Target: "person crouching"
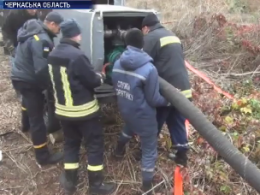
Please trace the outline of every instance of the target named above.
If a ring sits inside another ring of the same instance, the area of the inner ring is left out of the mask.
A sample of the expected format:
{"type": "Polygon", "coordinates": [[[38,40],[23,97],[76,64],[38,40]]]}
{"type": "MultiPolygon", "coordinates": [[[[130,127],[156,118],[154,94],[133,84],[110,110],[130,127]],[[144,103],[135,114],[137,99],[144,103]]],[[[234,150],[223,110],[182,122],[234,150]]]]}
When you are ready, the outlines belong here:
{"type": "Polygon", "coordinates": [[[125,152],[125,148],[128,141],[132,138],[134,134],[139,135],[142,147],[142,190],[145,192],[149,191],[152,187],[152,183],[157,156],[157,139],[158,127],[156,117],[156,107],[169,104],[166,100],[159,92],[158,74],[156,69],[153,64],[153,60],[147,53],[142,50],[143,44],[143,33],[138,29],[134,28],[127,31],[125,39],[127,46],[126,52],[125,50],[118,61],[117,60],[113,68],[112,77],[113,85],[116,91],[118,104],[120,113],[125,122],[125,126],[119,139],[113,155],[118,159],[122,158],[125,152]]]}

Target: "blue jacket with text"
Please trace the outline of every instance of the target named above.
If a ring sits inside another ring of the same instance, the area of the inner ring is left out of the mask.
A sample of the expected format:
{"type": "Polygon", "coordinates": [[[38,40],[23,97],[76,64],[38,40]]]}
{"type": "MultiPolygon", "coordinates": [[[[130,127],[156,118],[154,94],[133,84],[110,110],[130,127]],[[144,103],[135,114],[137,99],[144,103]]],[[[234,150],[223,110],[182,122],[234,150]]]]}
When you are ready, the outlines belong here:
{"type": "Polygon", "coordinates": [[[115,63],[112,74],[112,79],[113,83],[117,96],[117,100],[120,112],[125,122],[132,125],[132,128],[144,128],[149,131],[150,127],[156,125],[157,128],[156,113],[156,107],[162,106],[166,106],[168,103],[164,97],[160,94],[159,90],[158,73],[154,65],[152,64],[153,62],[152,58],[145,52],[139,49],[134,47],[128,46],[119,59],[115,63]]]}

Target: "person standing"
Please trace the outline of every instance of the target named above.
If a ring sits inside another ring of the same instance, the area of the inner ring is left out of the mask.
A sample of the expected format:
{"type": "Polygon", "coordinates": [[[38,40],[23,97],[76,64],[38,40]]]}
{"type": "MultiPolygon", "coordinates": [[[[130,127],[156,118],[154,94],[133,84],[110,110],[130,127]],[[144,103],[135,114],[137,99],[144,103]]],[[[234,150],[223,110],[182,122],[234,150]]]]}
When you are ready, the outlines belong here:
{"type": "Polygon", "coordinates": [[[121,116],[125,122],[125,126],[119,139],[113,156],[117,159],[122,158],[125,153],[125,149],[126,145],[135,134],[139,136],[141,141],[142,152],[142,190],[148,194],[152,194],[152,192],[146,192],[152,189],[152,183],[157,156],[157,132],[158,134],[157,126],[158,126],[156,118],[156,107],[161,106],[168,105],[168,102],[164,99],[159,92],[158,74],[156,69],[153,64],[153,60],[146,52],[142,51],[143,45],[143,35],[141,30],[133,28],[127,31],[125,39],[127,46],[127,48],[116,62],[113,68],[112,77],[113,85],[117,94],[117,101],[121,116]]]}
{"type": "Polygon", "coordinates": [[[49,72],[55,96],[55,111],[56,115],[60,120],[64,134],[65,141],[64,144],[64,171],[60,178],[60,182],[66,194],[72,194],[75,192],[78,181],[79,157],[79,152],[82,139],[84,138],[87,151],[88,167],[89,192],[96,194],[110,194],[115,191],[117,185],[103,183],[103,155],[104,149],[103,130],[100,119],[101,115],[99,105],[94,93],[94,88],[100,86],[104,81],[105,76],[100,73],[95,73],[93,68],[88,59],[80,49],[81,31],[79,26],[75,20],[66,20],[61,25],[62,38],[59,45],[51,52],[48,58],[49,72]]]}
{"type": "Polygon", "coordinates": [[[28,20],[18,32],[18,45],[16,49],[16,54],[14,64],[12,68],[11,75],[12,83],[14,88],[21,93],[26,107],[29,118],[31,138],[32,140],[37,162],[41,165],[53,164],[59,162],[63,157],[63,153],[50,154],[47,144],[47,132],[43,117],[43,112],[45,101],[43,91],[47,89],[49,85],[49,82],[47,60],[49,53],[54,47],[53,38],[59,33],[60,29],[59,25],[63,20],[62,16],[55,12],[51,12],[45,18],[44,22],[34,19],[28,20]]]}
{"type": "MultiPolygon", "coordinates": [[[[10,62],[11,66],[13,66],[15,54],[15,48],[17,47],[18,43],[17,38],[18,30],[22,27],[25,22],[31,19],[36,19],[38,18],[36,9],[28,9],[24,10],[11,10],[7,15],[3,23],[2,28],[2,32],[4,44],[4,49],[8,51],[8,55],[10,55],[10,62]]],[[[28,131],[30,127],[28,115],[25,107],[25,103],[23,99],[22,100],[21,117],[22,131],[24,132],[28,131]]],[[[19,98],[20,95],[16,90],[16,92],[19,98]]]]}
{"type": "MultiPolygon", "coordinates": [[[[166,29],[161,25],[159,20],[154,13],[150,13],[143,19],[142,26],[142,30],[144,34],[144,51],[148,53],[154,60],[154,64],[158,71],[160,77],[161,77],[178,89],[180,90],[185,97],[191,99],[192,97],[191,87],[190,85],[188,73],[185,64],[183,50],[181,42],[179,38],[175,34],[170,31],[166,29]]],[[[158,108],[157,109],[157,117],[159,134],[161,130],[164,123],[166,123],[170,132],[172,144],[174,144],[177,152],[174,158],[175,162],[180,165],[185,166],[187,165],[187,159],[188,143],[185,124],[185,119],[174,106],[163,106],[158,108]]]]}

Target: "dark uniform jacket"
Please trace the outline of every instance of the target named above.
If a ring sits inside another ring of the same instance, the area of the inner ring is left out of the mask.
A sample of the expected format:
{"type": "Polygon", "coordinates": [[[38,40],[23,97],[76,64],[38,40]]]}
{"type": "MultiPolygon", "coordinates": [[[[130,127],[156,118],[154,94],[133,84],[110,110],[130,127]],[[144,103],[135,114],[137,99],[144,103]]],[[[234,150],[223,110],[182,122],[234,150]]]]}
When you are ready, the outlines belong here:
{"type": "Polygon", "coordinates": [[[99,115],[99,106],[97,101],[94,95],[94,88],[95,88],[101,85],[103,81],[100,75],[95,73],[92,66],[89,61],[89,60],[79,48],[79,44],[71,40],[67,39],[61,39],[60,43],[50,54],[48,58],[49,73],[53,86],[54,90],[56,114],[59,119],[68,120],[80,120],[89,119],[98,115],[99,115]]]}
{"type": "Polygon", "coordinates": [[[26,21],[32,19],[36,19],[38,18],[37,14],[33,16],[29,14],[28,14],[26,10],[11,10],[8,14],[3,24],[2,29],[3,34],[4,38],[8,40],[10,45],[11,43],[15,47],[18,45],[17,38],[18,31],[23,25],[26,21]]]}
{"type": "Polygon", "coordinates": [[[191,94],[189,78],[187,70],[185,66],[183,50],[181,43],[178,37],[171,32],[166,29],[160,24],[157,24],[150,28],[150,32],[144,36],[144,51],[148,53],[154,60],[154,64],[158,71],[159,76],[161,77],[178,89],[180,89],[187,98],[191,98],[191,94]]]}
{"type": "Polygon", "coordinates": [[[47,59],[49,53],[52,49],[54,45],[53,42],[53,38],[55,35],[50,31],[47,28],[40,20],[34,19],[27,21],[19,31],[18,34],[18,39],[19,43],[16,50],[16,55],[13,68],[12,66],[11,76],[12,80],[17,81],[21,81],[33,85],[39,89],[43,90],[47,88],[48,80],[49,80],[48,76],[48,72],[47,59]]]}

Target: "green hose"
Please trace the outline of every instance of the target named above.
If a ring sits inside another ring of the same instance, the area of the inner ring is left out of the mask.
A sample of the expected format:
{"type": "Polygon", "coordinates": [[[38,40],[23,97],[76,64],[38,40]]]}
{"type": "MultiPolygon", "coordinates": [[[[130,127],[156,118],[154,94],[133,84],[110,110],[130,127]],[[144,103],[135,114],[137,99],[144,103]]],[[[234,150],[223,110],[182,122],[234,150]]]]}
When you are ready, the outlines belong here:
{"type": "Polygon", "coordinates": [[[112,83],[112,77],[111,79],[113,66],[117,59],[119,59],[119,58],[123,52],[124,52],[125,48],[121,46],[118,46],[114,48],[107,56],[107,62],[111,64],[109,65],[105,68],[106,78],[106,82],[110,84],[112,83]]]}

